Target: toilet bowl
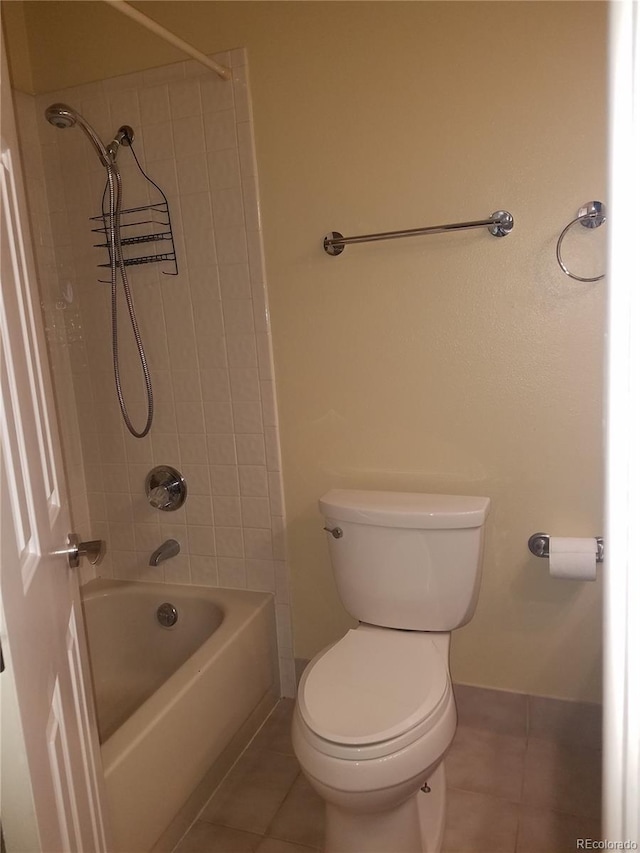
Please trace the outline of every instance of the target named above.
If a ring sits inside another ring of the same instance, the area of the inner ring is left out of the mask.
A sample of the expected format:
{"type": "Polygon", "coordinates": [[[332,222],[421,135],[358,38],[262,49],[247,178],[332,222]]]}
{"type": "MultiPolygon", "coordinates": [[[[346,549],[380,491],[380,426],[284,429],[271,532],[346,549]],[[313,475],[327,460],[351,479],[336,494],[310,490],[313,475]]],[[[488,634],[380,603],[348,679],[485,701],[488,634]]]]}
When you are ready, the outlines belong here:
{"type": "Polygon", "coordinates": [[[439,850],[444,824],[445,811],[443,759],[455,733],[456,715],[448,668],[449,635],[385,629],[363,624],[313,659],[302,676],[292,728],[293,748],[312,787],[325,800],[327,813],[327,834],[325,850],[329,853],[421,853],[439,850]]]}
{"type": "Polygon", "coordinates": [[[300,683],[292,726],[292,744],[306,778],[326,803],[325,853],[440,853],[446,809],[444,758],[455,734],[456,716],[448,663],[451,630],[464,624],[472,617],[478,597],[484,524],[489,506],[488,498],[478,497],[344,490],[332,490],[320,500],[335,579],[344,607],[361,624],[317,655],[305,670],[300,683]]]}

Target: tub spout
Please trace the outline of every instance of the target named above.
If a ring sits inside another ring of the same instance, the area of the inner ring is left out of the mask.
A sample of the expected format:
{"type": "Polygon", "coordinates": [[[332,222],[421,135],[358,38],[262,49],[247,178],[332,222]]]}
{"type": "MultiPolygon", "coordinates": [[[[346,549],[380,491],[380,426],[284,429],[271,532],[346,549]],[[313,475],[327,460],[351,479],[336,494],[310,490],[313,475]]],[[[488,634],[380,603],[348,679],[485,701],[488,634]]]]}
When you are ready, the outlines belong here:
{"type": "Polygon", "coordinates": [[[159,546],[152,554],[149,561],[149,566],[158,566],[161,562],[177,555],[180,551],[180,544],[174,539],[168,539],[159,546]]]}

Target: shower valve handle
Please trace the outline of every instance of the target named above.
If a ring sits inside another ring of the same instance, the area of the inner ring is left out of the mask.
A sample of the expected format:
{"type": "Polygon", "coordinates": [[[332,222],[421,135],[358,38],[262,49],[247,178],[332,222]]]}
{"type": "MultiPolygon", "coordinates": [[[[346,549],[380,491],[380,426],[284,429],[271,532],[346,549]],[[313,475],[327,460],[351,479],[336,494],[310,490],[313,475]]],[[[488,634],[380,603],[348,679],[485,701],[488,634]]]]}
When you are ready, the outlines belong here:
{"type": "Polygon", "coordinates": [[[68,536],[68,546],[65,550],[69,563],[69,567],[74,569],[79,567],[81,557],[87,557],[92,566],[100,563],[106,550],[104,540],[100,540],[81,541],[78,535],[71,532],[68,536]]]}
{"type": "Polygon", "coordinates": [[[187,489],[186,482],[180,472],[168,465],[159,465],[152,469],[147,476],[145,482],[145,491],[150,504],[156,509],[164,511],[175,511],[183,505],[187,496],[187,489]]]}

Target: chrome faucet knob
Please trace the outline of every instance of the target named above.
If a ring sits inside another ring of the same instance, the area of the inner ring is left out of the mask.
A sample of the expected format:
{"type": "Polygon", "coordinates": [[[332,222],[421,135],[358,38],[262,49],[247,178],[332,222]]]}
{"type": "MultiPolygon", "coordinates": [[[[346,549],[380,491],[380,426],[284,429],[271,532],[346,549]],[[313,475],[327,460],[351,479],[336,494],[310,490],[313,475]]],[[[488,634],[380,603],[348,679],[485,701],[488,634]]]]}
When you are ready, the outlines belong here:
{"type": "Polygon", "coordinates": [[[157,486],[149,491],[148,498],[149,498],[149,502],[153,507],[161,510],[165,510],[169,509],[171,501],[169,490],[162,486],[157,486]]]}
{"type": "Polygon", "coordinates": [[[186,482],[178,470],[168,465],[159,465],[152,469],[147,476],[145,482],[145,491],[150,504],[155,508],[164,511],[174,511],[178,509],[184,504],[187,494],[186,482]]]}

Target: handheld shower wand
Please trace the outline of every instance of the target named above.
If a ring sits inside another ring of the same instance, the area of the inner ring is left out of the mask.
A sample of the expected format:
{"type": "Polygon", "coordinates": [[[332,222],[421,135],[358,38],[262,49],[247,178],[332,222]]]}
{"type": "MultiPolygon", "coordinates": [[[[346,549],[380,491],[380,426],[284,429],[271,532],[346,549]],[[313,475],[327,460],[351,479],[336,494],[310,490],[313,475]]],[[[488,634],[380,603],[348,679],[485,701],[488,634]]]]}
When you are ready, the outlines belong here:
{"type": "Polygon", "coordinates": [[[45,118],[53,125],[61,129],[64,129],[78,125],[82,130],[90,141],[103,165],[108,168],[113,162],[106,148],[94,130],[82,116],[69,106],[61,103],[57,103],[49,106],[45,111],[45,118]]]}
{"type": "Polygon", "coordinates": [[[45,110],[45,119],[61,130],[78,125],[88,138],[107,172],[107,184],[109,192],[109,223],[107,235],[110,248],[111,286],[111,312],[113,367],[116,391],[122,416],[128,430],[134,437],[141,438],[148,434],[153,420],[153,393],[150,375],[136,316],[125,267],[120,230],[120,218],[122,194],[121,176],[116,165],[116,156],[121,145],[131,145],[134,137],[133,129],[127,125],[121,126],[113,139],[106,147],[89,123],[75,110],[66,104],[54,103],[45,110]],[[131,422],[123,395],[120,374],[117,302],[117,279],[119,269],[131,325],[145,383],[147,403],[147,420],[142,430],[136,430],[131,422]]]}
{"type": "Polygon", "coordinates": [[[66,104],[56,103],[49,106],[45,111],[45,118],[53,125],[61,129],[65,129],[77,125],[81,128],[88,138],[96,151],[101,162],[107,168],[115,162],[120,145],[130,146],[134,139],[134,131],[130,126],[124,125],[119,128],[113,140],[106,147],[102,142],[97,134],[83,116],[66,104]]]}

